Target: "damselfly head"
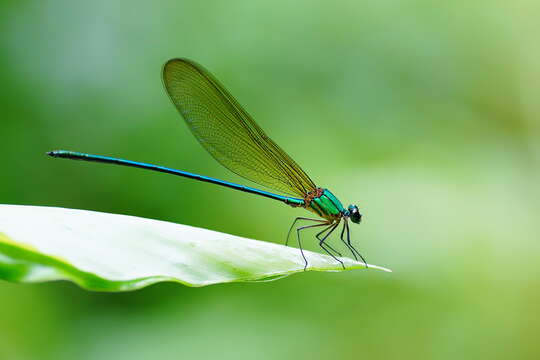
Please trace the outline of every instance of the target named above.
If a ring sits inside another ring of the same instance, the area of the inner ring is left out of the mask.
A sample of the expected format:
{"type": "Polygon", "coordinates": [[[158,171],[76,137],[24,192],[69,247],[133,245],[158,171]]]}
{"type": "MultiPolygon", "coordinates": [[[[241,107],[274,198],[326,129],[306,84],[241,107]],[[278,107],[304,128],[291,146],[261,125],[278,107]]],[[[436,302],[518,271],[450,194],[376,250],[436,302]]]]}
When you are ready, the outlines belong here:
{"type": "Polygon", "coordinates": [[[357,206],[355,205],[349,205],[348,207],[349,217],[353,223],[357,223],[357,224],[361,222],[362,215],[361,215],[357,206]]]}

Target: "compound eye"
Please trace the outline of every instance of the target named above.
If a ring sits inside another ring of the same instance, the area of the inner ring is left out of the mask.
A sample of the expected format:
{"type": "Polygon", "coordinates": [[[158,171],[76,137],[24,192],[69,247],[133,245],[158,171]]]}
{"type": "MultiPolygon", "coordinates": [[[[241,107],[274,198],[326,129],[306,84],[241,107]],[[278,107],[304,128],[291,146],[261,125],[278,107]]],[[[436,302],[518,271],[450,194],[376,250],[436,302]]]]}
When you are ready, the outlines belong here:
{"type": "Polygon", "coordinates": [[[350,218],[352,222],[356,223],[360,223],[362,215],[360,213],[357,206],[355,205],[350,205],[348,211],[349,209],[350,214],[350,218]]]}

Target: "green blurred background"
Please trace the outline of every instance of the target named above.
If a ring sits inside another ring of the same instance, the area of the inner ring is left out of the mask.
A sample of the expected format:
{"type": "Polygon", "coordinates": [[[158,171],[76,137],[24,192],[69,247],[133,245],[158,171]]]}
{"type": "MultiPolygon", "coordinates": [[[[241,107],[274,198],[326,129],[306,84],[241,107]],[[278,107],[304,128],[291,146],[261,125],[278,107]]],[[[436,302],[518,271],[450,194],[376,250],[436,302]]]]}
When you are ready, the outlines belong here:
{"type": "Polygon", "coordinates": [[[540,155],[540,38],[537,1],[519,0],[510,2],[393,0],[343,1],[135,1],[1,0],[0,5],[0,127],[0,203],[60,206],[135,215],[177,222],[268,241],[282,242],[293,217],[305,213],[269,200],[179,178],[131,169],[47,159],[44,151],[63,148],[156,163],[224,179],[246,183],[217,164],[196,142],[165,94],[159,77],[162,64],[171,57],[188,57],[204,65],[221,80],[269,134],[304,167],[318,185],[329,187],[344,203],[358,203],[365,216],[363,225],[353,227],[354,241],[370,262],[394,269],[392,274],[360,270],[337,274],[304,273],[271,283],[219,285],[192,289],[175,284],[160,284],[129,294],[88,293],[69,283],[22,285],[0,282],[0,359],[284,359],[303,358],[326,359],[538,359],[540,355],[539,273],[540,155]]]}

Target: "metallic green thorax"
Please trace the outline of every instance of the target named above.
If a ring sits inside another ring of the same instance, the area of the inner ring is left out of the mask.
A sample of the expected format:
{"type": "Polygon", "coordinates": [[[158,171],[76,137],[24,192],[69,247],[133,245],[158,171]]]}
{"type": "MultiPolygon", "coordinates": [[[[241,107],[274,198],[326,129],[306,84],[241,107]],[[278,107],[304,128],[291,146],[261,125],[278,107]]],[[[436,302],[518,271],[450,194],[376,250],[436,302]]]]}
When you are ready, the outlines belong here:
{"type": "Polygon", "coordinates": [[[331,220],[340,217],[345,210],[342,204],[328,189],[324,189],[321,196],[312,200],[307,208],[323,218],[331,220]]]}

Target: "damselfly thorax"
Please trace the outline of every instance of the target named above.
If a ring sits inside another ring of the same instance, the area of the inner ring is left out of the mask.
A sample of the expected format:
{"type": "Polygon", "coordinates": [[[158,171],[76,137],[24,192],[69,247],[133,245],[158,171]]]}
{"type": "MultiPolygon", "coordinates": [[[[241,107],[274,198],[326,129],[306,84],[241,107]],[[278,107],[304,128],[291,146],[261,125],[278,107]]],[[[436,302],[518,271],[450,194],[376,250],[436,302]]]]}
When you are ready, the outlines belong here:
{"type": "Polygon", "coordinates": [[[325,219],[331,222],[339,221],[346,213],[347,210],[343,207],[342,203],[327,189],[317,187],[315,191],[307,193],[304,199],[304,207],[308,210],[325,219]]]}

